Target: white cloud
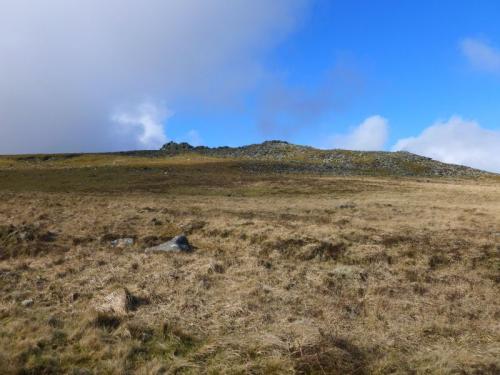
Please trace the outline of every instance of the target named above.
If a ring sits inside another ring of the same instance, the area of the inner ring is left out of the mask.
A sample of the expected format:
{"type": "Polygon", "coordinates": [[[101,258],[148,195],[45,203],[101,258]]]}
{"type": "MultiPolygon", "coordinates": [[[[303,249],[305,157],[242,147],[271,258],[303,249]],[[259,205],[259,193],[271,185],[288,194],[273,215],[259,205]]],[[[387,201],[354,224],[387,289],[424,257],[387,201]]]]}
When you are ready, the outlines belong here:
{"type": "Polygon", "coordinates": [[[203,140],[198,131],[196,130],[190,130],[187,134],[187,142],[191,144],[193,146],[199,146],[203,144],[203,140]]]}
{"type": "Polygon", "coordinates": [[[130,112],[117,112],[112,116],[112,120],[121,127],[117,131],[117,133],[133,134],[133,139],[137,139],[138,144],[135,146],[150,149],[157,149],[167,142],[167,137],[165,133],[164,125],[166,120],[174,114],[160,105],[156,105],[150,102],[144,102],[130,112]]]}
{"type": "Polygon", "coordinates": [[[456,116],[445,122],[438,122],[427,128],[418,136],[399,140],[392,149],[396,151],[402,150],[433,158],[442,162],[465,165],[490,171],[500,172],[500,131],[495,131],[482,128],[477,122],[465,120],[460,117],[456,116]]]}
{"type": "MultiPolygon", "coordinates": [[[[114,108],[126,105],[132,109],[146,97],[155,101],[164,101],[173,110],[187,103],[191,106],[207,105],[234,106],[234,99],[255,86],[264,73],[262,62],[266,52],[294,30],[311,0],[186,0],[178,1],[156,0],[43,0],[0,0],[0,153],[74,151],[118,150],[137,142],[128,132],[120,136],[110,130],[113,125],[110,119],[114,108]]],[[[148,142],[158,136],[144,134],[143,141],[148,142]]]]}
{"type": "Polygon", "coordinates": [[[384,118],[378,115],[376,115],[368,118],[355,128],[349,133],[344,135],[334,135],[330,140],[329,147],[353,150],[361,150],[366,151],[383,149],[388,137],[388,121],[384,118]]]}
{"type": "Polygon", "coordinates": [[[472,66],[480,70],[492,73],[500,73],[500,50],[492,46],[486,42],[479,39],[467,38],[460,43],[461,50],[472,66]]]}

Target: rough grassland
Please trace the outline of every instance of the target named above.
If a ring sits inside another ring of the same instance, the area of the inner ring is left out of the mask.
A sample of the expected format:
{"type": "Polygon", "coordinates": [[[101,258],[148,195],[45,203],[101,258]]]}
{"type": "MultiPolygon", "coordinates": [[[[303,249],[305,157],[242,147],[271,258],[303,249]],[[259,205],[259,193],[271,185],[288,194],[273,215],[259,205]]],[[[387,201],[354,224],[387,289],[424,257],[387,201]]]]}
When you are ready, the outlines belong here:
{"type": "Polygon", "coordinates": [[[90,156],[38,162],[0,159],[0,373],[12,374],[124,374],[498,374],[500,370],[500,180],[492,178],[459,180],[374,177],[327,177],[308,175],[244,173],[240,162],[186,157],[164,159],[90,156]],[[120,288],[128,288],[135,302],[126,316],[100,316],[94,311],[104,296],[120,288]],[[184,231],[196,249],[192,254],[145,254],[142,250],[184,231]],[[114,248],[111,241],[124,236],[136,239],[132,247],[114,248]]]}

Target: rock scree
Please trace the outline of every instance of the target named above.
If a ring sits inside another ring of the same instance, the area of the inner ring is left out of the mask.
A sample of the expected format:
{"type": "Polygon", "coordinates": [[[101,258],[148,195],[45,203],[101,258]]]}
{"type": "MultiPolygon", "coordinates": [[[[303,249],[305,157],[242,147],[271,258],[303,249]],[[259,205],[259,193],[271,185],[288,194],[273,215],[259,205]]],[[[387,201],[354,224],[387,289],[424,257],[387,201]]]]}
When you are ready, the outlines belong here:
{"type": "Polygon", "coordinates": [[[185,142],[181,143],[170,142],[166,144],[158,151],[136,151],[132,154],[141,155],[172,156],[194,154],[210,157],[237,159],[242,159],[253,162],[245,164],[242,168],[247,172],[262,173],[266,172],[287,173],[315,173],[337,175],[377,175],[418,176],[477,177],[491,175],[491,173],[463,166],[444,163],[422,156],[403,151],[390,152],[384,151],[359,151],[336,149],[323,150],[308,146],[298,145],[278,140],[272,140],[257,144],[253,144],[237,147],[222,146],[222,147],[193,146],[185,142]]]}

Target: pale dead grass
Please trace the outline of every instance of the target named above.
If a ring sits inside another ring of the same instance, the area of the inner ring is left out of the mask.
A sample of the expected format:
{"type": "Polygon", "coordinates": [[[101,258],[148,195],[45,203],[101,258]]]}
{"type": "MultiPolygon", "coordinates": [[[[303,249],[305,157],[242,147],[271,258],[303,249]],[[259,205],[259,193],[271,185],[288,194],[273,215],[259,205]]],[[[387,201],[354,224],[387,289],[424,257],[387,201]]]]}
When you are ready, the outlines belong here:
{"type": "Polygon", "coordinates": [[[152,194],[141,192],[90,194],[0,191],[0,223],[20,228],[28,225],[57,234],[54,242],[44,243],[40,254],[16,253],[14,249],[40,245],[36,239],[31,243],[5,243],[0,251],[11,255],[0,263],[0,362],[5,373],[92,373],[319,374],[417,373],[496,374],[500,371],[499,287],[500,275],[500,185],[493,181],[426,181],[373,178],[319,178],[311,182],[306,176],[299,195],[293,193],[297,187],[287,185],[285,180],[241,182],[254,193],[248,195],[152,194]],[[121,287],[143,302],[118,319],[99,320],[94,309],[102,298],[121,287]],[[191,254],[144,254],[143,248],[184,231],[197,250],[191,254]],[[137,239],[133,247],[121,249],[112,248],[110,240],[121,236],[137,239]],[[22,307],[20,302],[28,297],[34,300],[33,307],[22,307]],[[315,193],[314,184],[323,187],[315,193]]]}

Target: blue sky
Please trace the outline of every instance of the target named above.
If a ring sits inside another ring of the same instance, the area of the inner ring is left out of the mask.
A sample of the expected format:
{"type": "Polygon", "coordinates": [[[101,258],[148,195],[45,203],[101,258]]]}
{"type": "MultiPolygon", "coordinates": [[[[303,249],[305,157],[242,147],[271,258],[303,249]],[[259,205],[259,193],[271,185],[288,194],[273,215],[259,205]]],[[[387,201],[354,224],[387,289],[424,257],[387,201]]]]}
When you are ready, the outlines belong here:
{"type": "MultiPolygon", "coordinates": [[[[326,72],[339,64],[349,67],[361,82],[353,97],[346,98],[345,106],[327,111],[315,121],[289,133],[266,133],[259,130],[255,102],[227,112],[176,113],[168,122],[171,138],[179,140],[190,139],[184,135],[191,129],[196,129],[206,144],[214,146],[226,143],[236,145],[260,141],[272,136],[299,143],[321,144],[323,138],[334,133],[345,133],[371,115],[379,114],[390,121],[390,135],[386,148],[399,139],[416,135],[438,120],[446,120],[454,115],[476,120],[485,128],[500,130],[500,75],[482,71],[473,67],[461,51],[460,44],[466,38],[475,38],[500,48],[500,2],[484,0],[476,2],[466,1],[409,1],[383,0],[379,1],[317,1],[297,30],[265,57],[265,64],[273,74],[284,77],[287,85],[303,87],[322,80],[326,72]]],[[[250,91],[249,97],[256,94],[250,91]]]]}
{"type": "Polygon", "coordinates": [[[75,0],[72,4],[59,0],[2,0],[0,4],[0,153],[99,151],[157,148],[170,139],[212,146],[245,144],[277,139],[324,148],[346,148],[366,150],[406,150],[444,161],[500,171],[500,62],[500,2],[492,0],[466,1],[413,1],[389,0],[369,1],[325,0],[205,0],[166,1],[162,0],[75,0]]]}

